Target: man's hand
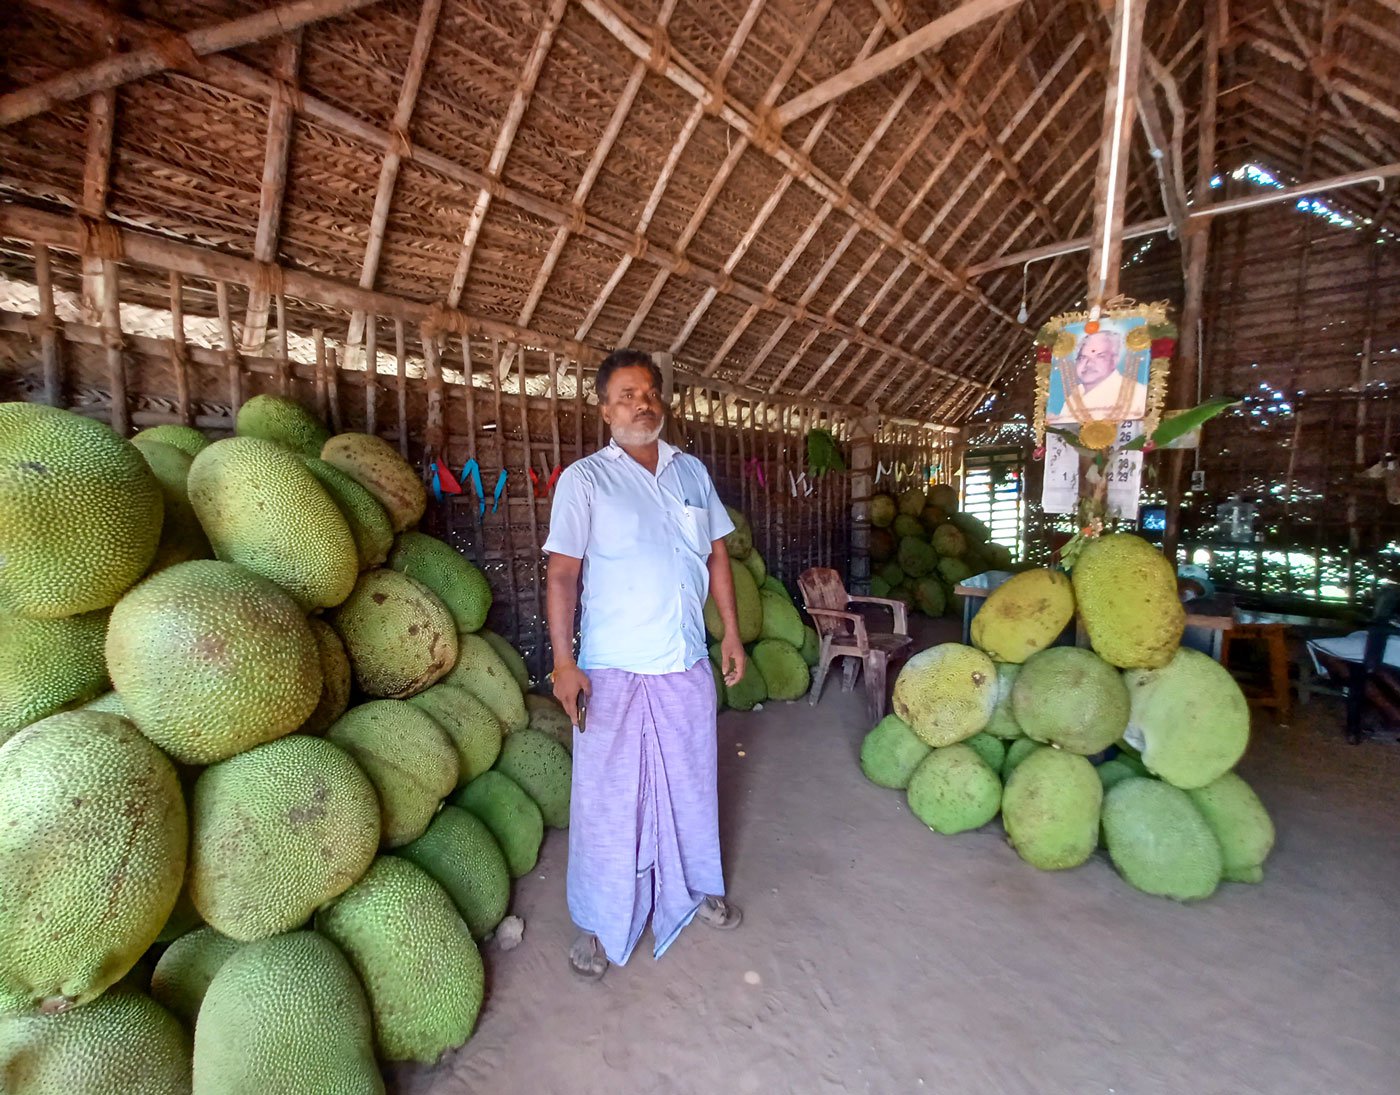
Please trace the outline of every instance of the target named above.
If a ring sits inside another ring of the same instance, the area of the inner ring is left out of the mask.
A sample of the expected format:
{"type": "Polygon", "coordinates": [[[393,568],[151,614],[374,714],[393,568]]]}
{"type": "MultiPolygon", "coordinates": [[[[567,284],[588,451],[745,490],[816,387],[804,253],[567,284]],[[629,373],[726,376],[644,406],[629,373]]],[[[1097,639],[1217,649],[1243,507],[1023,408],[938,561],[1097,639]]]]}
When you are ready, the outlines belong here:
{"type": "Polygon", "coordinates": [[[557,665],[552,675],[553,693],[555,697],[565,710],[574,726],[578,725],[577,698],[581,692],[591,698],[591,683],[587,675],[574,662],[566,665],[557,665]]]}
{"type": "Polygon", "coordinates": [[[726,636],[721,643],[721,670],[725,683],[730,686],[735,686],[744,675],[746,663],[746,653],[739,635],[732,628],[727,630],[726,636]]]}

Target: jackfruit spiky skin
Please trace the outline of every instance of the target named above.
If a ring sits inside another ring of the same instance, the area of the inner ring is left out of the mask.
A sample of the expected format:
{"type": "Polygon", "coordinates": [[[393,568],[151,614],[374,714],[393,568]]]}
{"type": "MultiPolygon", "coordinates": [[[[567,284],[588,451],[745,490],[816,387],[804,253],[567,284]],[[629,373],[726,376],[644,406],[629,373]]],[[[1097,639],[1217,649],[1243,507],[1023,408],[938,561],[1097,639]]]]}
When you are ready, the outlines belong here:
{"type": "Polygon", "coordinates": [[[926,577],[917,580],[914,585],[914,600],[919,610],[931,618],[936,618],[942,615],[946,606],[944,586],[937,578],[926,577]]]}
{"type": "Polygon", "coordinates": [[[1240,760],[1248,744],[1250,715],[1246,698],[1228,671],[1205,654],[1183,647],[1160,669],[1131,671],[1123,675],[1131,701],[1128,729],[1124,736],[1133,745],[1141,749],[1141,760],[1150,771],[1172,784],[1185,789],[1204,787],[1226,773],[1240,760]]]}
{"type": "Polygon", "coordinates": [[[551,696],[527,694],[525,698],[529,719],[529,728],[543,733],[559,742],[567,751],[572,752],[573,732],[572,722],[560,703],[551,696]]]}
{"type": "Polygon", "coordinates": [[[455,806],[444,806],[423,835],[400,849],[397,854],[421,868],[445,890],[476,940],[482,940],[493,931],[506,914],[510,895],[510,875],[502,850],[487,826],[471,813],[455,806]]]}
{"type": "Polygon", "coordinates": [[[982,731],[963,742],[976,751],[994,773],[999,773],[1004,762],[1006,754],[1006,744],[992,734],[982,731]]]}
{"type": "Polygon", "coordinates": [[[384,1087],[375,1058],[371,1016],[365,993],[348,961],[335,944],[313,931],[299,931],[244,945],[222,964],[209,986],[196,1025],[193,1058],[193,1092],[197,1095],[307,1095],[383,1095],[384,1087]]]}
{"type": "Polygon", "coordinates": [[[0,750],[0,994],[52,1012],[88,1002],[124,976],[156,938],[174,906],[185,869],[187,845],[186,810],[175,770],[167,758],[127,721],[111,714],[78,711],[55,714],[18,732],[0,750]]]}
{"type": "Polygon", "coordinates": [[[1070,869],[1087,861],[1097,845],[1103,789],[1093,767],[1084,757],[1055,748],[1035,748],[1016,764],[1006,781],[1002,801],[1002,815],[1008,839],[1022,859],[1042,870],[1070,869]]]}
{"type": "Polygon", "coordinates": [[[1021,668],[1019,664],[1000,662],[996,662],[997,680],[997,701],[991,718],[984,729],[987,733],[1009,743],[1026,735],[1016,719],[1012,706],[1012,696],[1014,685],[1021,668]]]}
{"type": "Polygon", "coordinates": [[[907,798],[911,812],[933,830],[945,834],[953,834],[981,827],[996,816],[1002,796],[1002,785],[997,775],[975,749],[965,743],[932,750],[911,776],[907,790],[907,798]]]}
{"type": "Polygon", "coordinates": [[[344,433],[331,438],[322,448],[320,458],[340,469],[371,492],[388,513],[394,532],[401,532],[418,523],[426,508],[427,498],[426,489],[418,472],[381,438],[361,433],[344,433]]]}
{"type": "Polygon", "coordinates": [[[114,714],[123,718],[128,718],[128,713],[118,693],[113,690],[105,692],[83,704],[79,709],[83,710],[114,714]]]}
{"type": "Polygon", "coordinates": [[[316,640],[322,679],[322,691],[317,705],[300,729],[303,734],[320,734],[342,715],[348,706],[351,691],[352,677],[350,664],[342,642],[334,630],[320,619],[312,617],[307,621],[316,640]]]}
{"type": "Polygon", "coordinates": [[[167,947],[156,964],[151,983],[151,996],[189,1028],[193,1029],[203,1000],[213,979],[226,960],[246,945],[221,934],[211,927],[204,926],[179,937],[167,947]]]}
{"type": "Polygon", "coordinates": [[[1206,786],[1188,791],[1190,798],[1214,834],[1221,849],[1223,878],[1228,881],[1257,882],[1262,881],[1262,866],[1272,849],[1276,832],[1267,811],[1252,788],[1237,773],[1230,772],[1206,786]]]}
{"type": "Polygon", "coordinates": [[[787,597],[791,602],[791,596],[787,589],[777,577],[769,573],[759,584],[760,590],[767,589],[775,593],[781,594],[787,597]]]}
{"type": "Polygon", "coordinates": [[[906,577],[916,578],[928,576],[936,569],[938,562],[938,555],[932,546],[922,539],[907,535],[900,540],[897,554],[898,566],[906,577]]]}
{"type": "Polygon", "coordinates": [[[891,528],[894,535],[899,538],[912,537],[918,539],[926,539],[927,535],[921,520],[917,517],[902,513],[895,518],[891,528]]]}
{"type": "Polygon", "coordinates": [[[937,566],[937,573],[945,584],[954,586],[964,581],[974,573],[974,568],[967,559],[948,557],[939,559],[937,566]]]}
{"type": "Polygon", "coordinates": [[[498,758],[503,737],[503,731],[500,722],[486,705],[466,690],[446,683],[439,683],[411,698],[408,702],[426,713],[443,729],[454,748],[458,764],[456,786],[461,787],[490,769],[498,758]]]}
{"type": "Polygon", "coordinates": [[[725,506],[726,512],[735,526],[734,530],[725,537],[726,549],[731,560],[738,562],[744,560],[749,554],[753,546],[752,528],[746,516],[733,507],[725,506]]]}
{"type": "Polygon", "coordinates": [[[157,551],[147,572],[152,573],[179,562],[212,557],[213,551],[188,498],[187,481],[193,457],[176,447],[159,441],[143,440],[139,436],[131,442],[141,453],[160,485],[163,502],[163,520],[157,551]]]}
{"type": "Polygon", "coordinates": [[[1125,669],[1162,667],[1169,661],[1179,645],[1185,623],[1185,611],[1178,595],[1175,570],[1170,562],[1150,543],[1130,534],[1117,533],[1091,540],[1079,555],[1072,570],[1072,583],[1078,611],[1094,651],[1110,664],[1125,669]]]}
{"type": "Polygon", "coordinates": [[[253,437],[236,437],[216,442],[196,456],[188,476],[189,498],[219,560],[238,564],[271,580],[287,591],[304,609],[340,605],[350,593],[359,570],[359,558],[351,532],[336,503],[300,458],[276,443],[253,437]]]}
{"type": "Polygon", "coordinates": [[[479,635],[458,634],[459,648],[455,664],[441,682],[468,691],[488,707],[500,722],[504,733],[508,734],[528,727],[529,718],[522,692],[508,667],[497,654],[492,644],[479,635]]]}
{"type": "Polygon", "coordinates": [[[352,885],[371,864],[380,840],[380,806],[372,783],[351,757],[337,746],[318,738],[295,735],[257,747],[205,769],[196,782],[191,804],[192,835],[188,887],[195,906],[208,924],[236,940],[248,941],[288,931],[305,923],[315,909],[352,885]]]}
{"type": "Polygon", "coordinates": [[[122,987],[82,1007],[51,1015],[35,1013],[0,1019],[0,1077],[8,1095],[190,1095],[190,1043],[175,1017],[145,995],[122,987]]]}
{"type": "Polygon", "coordinates": [[[317,913],[316,928],[342,950],[364,986],[370,1006],[378,1054],[383,1060],[413,1060],[431,1064],[447,1049],[463,1044],[472,1033],[484,993],[484,972],[480,955],[467,927],[443,889],[418,867],[395,856],[380,856],[357,884],[317,913]]]}
{"type": "Polygon", "coordinates": [[[946,484],[936,484],[927,490],[926,503],[940,507],[950,514],[957,510],[959,498],[956,489],[946,484]]]}
{"type": "Polygon", "coordinates": [[[1214,892],[1222,875],[1221,849],[1208,824],[1185,791],[1154,779],[1130,778],[1118,782],[1105,796],[1102,818],[1104,836],[1111,860],[1127,882],[1143,892],[1184,901],[1202,899],[1214,892]]]}
{"type": "Polygon", "coordinates": [[[318,457],[323,446],[330,439],[330,433],[314,415],[292,399],[270,394],[259,394],[242,404],[236,417],[235,432],[237,436],[257,438],[275,443],[303,456],[318,457]]]}
{"type": "Polygon", "coordinates": [[[949,520],[938,527],[934,532],[931,539],[933,548],[939,556],[950,557],[962,557],[967,551],[969,546],[967,539],[962,530],[949,520]]]}
{"type": "Polygon", "coordinates": [[[931,748],[917,737],[907,723],[896,715],[887,715],[866,734],[860,749],[860,765],[865,776],[878,786],[905,790],[914,771],[930,753],[931,748]]]}
{"type": "Polygon", "coordinates": [[[520,878],[529,873],[535,865],[544,834],[544,822],[538,806],[522,788],[506,775],[496,770],[482,774],[457,793],[452,800],[455,805],[470,812],[484,823],[500,845],[511,877],[520,878]]]}
{"type": "Polygon", "coordinates": [[[109,674],[131,718],[149,738],[177,760],[190,764],[209,764],[298,729],[318,706],[323,681],[316,638],[296,603],[272,582],[233,564],[209,559],[178,564],[152,576],[126,595],[112,612],[105,648],[109,674]]]}
{"type": "MultiPolygon", "coordinates": [[[[757,585],[748,569],[738,560],[731,558],[729,562],[733,580],[737,615],[741,640],[747,645],[760,637],[763,625],[763,608],[757,585]]],[[[724,625],[713,597],[709,596],[704,605],[704,620],[710,636],[719,642],[724,638],[724,625]]]]}
{"type": "Polygon", "coordinates": [[[70,704],[87,702],[105,690],[108,680],[104,650],[109,611],[102,610],[52,620],[33,620],[0,614],[0,745],[13,732],[70,704]]]}
{"type": "Polygon", "coordinates": [[[203,926],[203,922],[189,897],[187,888],[182,887],[172,910],[156,939],[157,943],[168,944],[203,926]]]}
{"type": "Polygon", "coordinates": [[[758,586],[762,587],[768,576],[766,563],[762,555],[754,547],[742,561],[744,565],[749,571],[758,586]]]}
{"type": "Polygon", "coordinates": [[[804,626],[796,608],[785,592],[781,594],[767,589],[759,590],[762,616],[760,639],[778,639],[798,649],[802,646],[804,626]]]}
{"type": "Polygon", "coordinates": [[[893,708],[924,742],[934,747],[950,745],[970,737],[983,729],[990,719],[996,704],[997,679],[995,666],[987,656],[974,648],[947,642],[919,652],[908,660],[896,679],[893,696],[893,708]]]}
{"type": "Polygon", "coordinates": [[[442,798],[451,793],[457,785],[459,766],[457,751],[443,728],[425,711],[402,700],[375,700],[351,708],[326,731],[326,740],[345,750],[368,776],[377,794],[381,809],[381,845],[386,848],[396,848],[420,837],[427,828],[442,798]]]}
{"type": "Polygon", "coordinates": [[[1023,737],[1009,742],[1000,773],[1004,783],[1008,780],[1012,771],[1029,755],[1039,749],[1047,747],[1028,738],[1023,737]]]}
{"type": "Polygon", "coordinates": [[[475,633],[483,626],[492,603],[491,588],[482,572],[447,543],[419,532],[409,531],[400,535],[390,559],[390,567],[413,578],[434,592],[452,613],[458,632],[475,633]]]}
{"type": "Polygon", "coordinates": [[[516,682],[522,693],[528,692],[530,685],[529,669],[523,656],[506,638],[486,628],[482,628],[475,633],[487,642],[505,665],[516,682]]]}
{"type": "Polygon", "coordinates": [[[388,558],[393,545],[394,533],[387,513],[374,495],[341,470],[318,458],[306,457],[304,463],[338,508],[350,531],[355,544],[359,568],[363,570],[383,564],[388,558]]]}
{"type": "Polygon", "coordinates": [[[898,587],[906,581],[906,574],[897,562],[890,562],[884,566],[877,572],[878,576],[884,580],[890,588],[898,587]]]}
{"type": "Polygon", "coordinates": [[[132,438],[133,442],[145,440],[168,444],[184,452],[192,458],[211,443],[207,437],[193,427],[173,424],[165,424],[141,430],[132,438]]]}
{"type": "Polygon", "coordinates": [[[820,636],[814,627],[804,625],[804,639],[802,644],[801,651],[804,660],[810,668],[816,667],[820,659],[820,636]]]}
{"type": "Polygon", "coordinates": [[[1073,619],[1074,597],[1070,580],[1061,572],[1040,568],[1015,575],[994,590],[971,621],[972,643],[998,662],[1021,663],[1034,654],[1051,646],[1073,619]]]}
{"type": "Polygon", "coordinates": [[[1120,759],[1112,759],[1096,766],[1095,770],[1106,793],[1114,786],[1125,779],[1136,778],[1141,774],[1120,759]]]}
{"type": "Polygon", "coordinates": [[[811,681],[808,668],[797,646],[776,638],[765,638],[754,645],[750,657],[762,675],[770,699],[782,701],[799,699],[809,691],[811,681]]]}
{"type": "Polygon", "coordinates": [[[1120,674],[1090,650],[1076,647],[1054,647],[1035,654],[1024,663],[1012,689],[1012,706],[1015,719],[1028,737],[1086,756],[1097,754],[1119,739],[1128,725],[1129,696],[1120,674]]]}
{"type": "Polygon", "coordinates": [[[546,825],[552,828],[567,828],[569,823],[572,764],[570,755],[559,743],[539,732],[526,729],[506,736],[496,768],[520,786],[538,805],[546,825]]]}
{"type": "Polygon", "coordinates": [[[102,423],[56,408],[30,403],[4,403],[0,405],[0,612],[34,618],[61,618],[109,607],[146,571],[156,553],[163,516],[161,487],[138,450],[102,423]]]}
{"type": "Polygon", "coordinates": [[[446,606],[431,591],[408,576],[389,569],[373,569],[361,575],[352,592],[329,619],[344,643],[358,688],[367,695],[379,698],[407,698],[445,677],[458,660],[459,642],[453,619],[446,606]]]}
{"type": "MultiPolygon", "coordinates": [[[[735,685],[725,685],[725,704],[733,710],[748,711],[769,698],[768,686],[760,668],[752,657],[747,657],[745,664],[744,674],[735,685]]],[[[710,648],[710,656],[712,663],[719,667],[722,663],[722,652],[720,643],[713,643],[710,648]]]]}
{"type": "Polygon", "coordinates": [[[925,490],[918,487],[910,487],[899,493],[897,500],[899,514],[917,518],[927,503],[925,490]]]}
{"type": "Polygon", "coordinates": [[[883,493],[872,496],[870,503],[869,514],[871,525],[876,528],[889,528],[898,514],[898,504],[892,496],[883,493]]]}

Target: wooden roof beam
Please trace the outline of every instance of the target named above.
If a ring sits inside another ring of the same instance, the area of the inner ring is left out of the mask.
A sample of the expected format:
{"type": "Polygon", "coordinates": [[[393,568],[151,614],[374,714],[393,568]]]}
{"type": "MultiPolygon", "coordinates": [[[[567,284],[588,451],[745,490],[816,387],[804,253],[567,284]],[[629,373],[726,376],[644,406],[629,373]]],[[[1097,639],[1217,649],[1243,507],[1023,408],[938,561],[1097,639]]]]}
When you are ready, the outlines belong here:
{"type": "MultiPolygon", "coordinates": [[[[87,116],[81,202],[83,214],[97,220],[106,220],[115,130],[117,95],[114,86],[95,90],[89,97],[87,116]]],[[[107,297],[112,286],[107,262],[95,255],[84,254],[81,258],[82,279],[80,300],[83,317],[97,323],[107,310],[107,297]]],[[[108,18],[97,24],[97,40],[103,51],[111,55],[118,45],[118,37],[108,18]]],[[[125,413],[124,401],[118,410],[125,413]]]]}
{"type": "MultiPolygon", "coordinates": [[[[1332,86],[1339,95],[1369,109],[1392,122],[1400,125],[1400,106],[1396,106],[1394,101],[1385,101],[1348,81],[1334,76],[1329,78],[1332,86]]],[[[1244,45],[1300,72],[1311,72],[1310,62],[1258,34],[1245,38],[1244,45]]]]}
{"type": "MultiPolygon", "coordinates": [[[[184,33],[164,32],[158,41],[110,56],[101,61],[62,74],[26,88],[0,96],[0,126],[8,125],[47,111],[68,101],[171,69],[197,65],[199,57],[241,47],[367,7],[380,0],[293,0],[280,6],[184,33]]],[[[90,17],[90,5],[62,0],[24,0],[34,6],[80,22],[90,17]]]]}
{"type": "Polygon", "coordinates": [[[823,105],[879,77],[909,60],[940,45],[952,37],[1018,4],[1022,0],[968,0],[964,4],[896,42],[891,46],[837,74],[790,100],[777,110],[774,120],[779,129],[823,105]]]}

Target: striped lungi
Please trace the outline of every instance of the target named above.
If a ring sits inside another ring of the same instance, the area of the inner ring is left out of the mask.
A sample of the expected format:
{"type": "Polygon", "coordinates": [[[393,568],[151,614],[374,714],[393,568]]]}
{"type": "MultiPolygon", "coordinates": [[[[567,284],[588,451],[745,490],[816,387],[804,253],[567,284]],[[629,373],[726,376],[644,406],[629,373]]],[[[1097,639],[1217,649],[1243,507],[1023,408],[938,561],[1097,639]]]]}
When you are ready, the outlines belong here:
{"type": "Polygon", "coordinates": [[[687,671],[649,676],[609,668],[588,671],[592,687],[584,733],[575,731],[567,886],[570,915],[580,929],[595,933],[611,963],[627,962],[651,915],[655,957],[659,957],[690,920],[704,897],[724,893],[719,842],[716,778],[716,693],[709,661],[703,659],[687,671]]]}

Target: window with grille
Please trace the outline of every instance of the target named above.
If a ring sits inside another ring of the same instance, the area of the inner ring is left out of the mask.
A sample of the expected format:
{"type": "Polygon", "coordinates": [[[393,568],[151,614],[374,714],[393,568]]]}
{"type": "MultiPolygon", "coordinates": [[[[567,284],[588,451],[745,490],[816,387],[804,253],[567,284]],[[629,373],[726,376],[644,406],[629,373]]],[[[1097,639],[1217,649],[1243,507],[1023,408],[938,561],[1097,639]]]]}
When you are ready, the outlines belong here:
{"type": "Polygon", "coordinates": [[[1010,547],[1015,558],[1020,560],[1024,549],[1025,514],[1024,493],[1024,454],[1019,448],[975,450],[966,455],[964,465],[962,509],[982,521],[989,528],[991,541],[1010,547]]]}

